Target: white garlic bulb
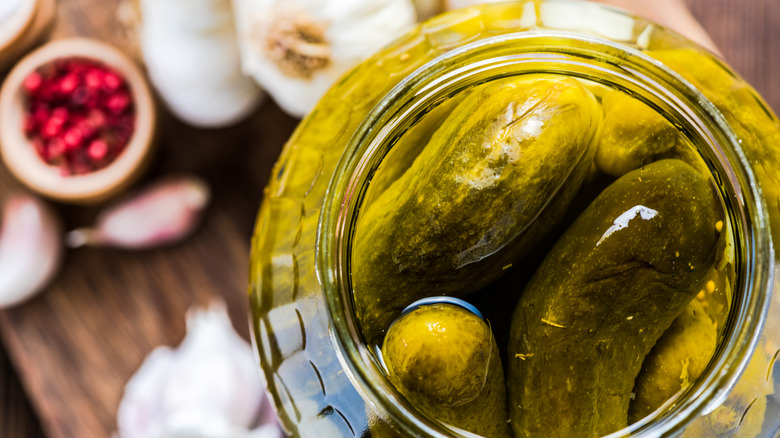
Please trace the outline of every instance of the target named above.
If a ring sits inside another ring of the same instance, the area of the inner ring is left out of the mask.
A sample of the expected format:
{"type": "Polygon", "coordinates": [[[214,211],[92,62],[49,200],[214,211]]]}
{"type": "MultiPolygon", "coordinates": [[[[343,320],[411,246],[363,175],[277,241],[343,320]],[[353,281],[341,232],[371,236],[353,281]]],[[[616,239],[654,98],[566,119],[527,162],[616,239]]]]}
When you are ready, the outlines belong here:
{"type": "Polygon", "coordinates": [[[151,81],[173,113],[186,122],[199,127],[222,127],[236,122],[248,115],[260,102],[262,93],[255,83],[242,74],[230,0],[140,0],[142,25],[140,31],[141,48],[151,81]]]}
{"type": "Polygon", "coordinates": [[[410,0],[234,0],[243,69],[265,89],[282,109],[294,116],[301,117],[311,110],[322,95],[343,73],[409,29],[416,21],[414,6],[410,0]]]}
{"type": "Polygon", "coordinates": [[[264,392],[265,386],[250,345],[235,333],[223,304],[213,304],[209,310],[190,311],[187,320],[187,335],[177,350],[162,346],[151,352],[133,377],[128,381],[118,412],[118,430],[120,438],[279,438],[283,436],[277,422],[260,411],[271,409],[264,392]],[[267,422],[255,428],[257,418],[265,418],[267,422]]]}

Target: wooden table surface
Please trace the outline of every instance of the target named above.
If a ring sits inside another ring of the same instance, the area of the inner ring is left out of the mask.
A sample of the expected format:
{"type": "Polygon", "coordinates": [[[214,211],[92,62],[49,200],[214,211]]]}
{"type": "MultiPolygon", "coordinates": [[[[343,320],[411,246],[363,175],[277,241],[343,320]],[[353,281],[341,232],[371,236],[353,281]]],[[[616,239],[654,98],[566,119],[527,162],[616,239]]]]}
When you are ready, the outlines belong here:
{"type": "MultiPolygon", "coordinates": [[[[184,334],[184,312],[193,304],[204,304],[216,296],[225,300],[238,331],[246,336],[246,283],[249,243],[253,222],[270,169],[283,144],[297,123],[269,101],[245,122],[229,129],[204,131],[185,126],[165,113],[162,118],[163,136],[159,155],[147,179],[173,172],[193,172],[206,178],[212,185],[215,199],[199,231],[183,244],[172,248],[141,252],[83,249],[69,252],[62,271],[46,293],[17,308],[0,312],[0,411],[0,436],[8,438],[48,436],[54,438],[108,437],[115,429],[115,413],[125,383],[153,346],[178,344],[184,334]]],[[[764,96],[775,111],[780,110],[780,31],[780,0],[686,0],[729,62],[764,96]]],[[[96,37],[123,46],[127,41],[116,21],[117,0],[59,0],[58,19],[53,38],[74,35],[96,37]]],[[[93,219],[97,209],[57,206],[69,228],[86,225],[93,219]]],[[[4,168],[0,167],[0,198],[17,185],[4,168]]]]}

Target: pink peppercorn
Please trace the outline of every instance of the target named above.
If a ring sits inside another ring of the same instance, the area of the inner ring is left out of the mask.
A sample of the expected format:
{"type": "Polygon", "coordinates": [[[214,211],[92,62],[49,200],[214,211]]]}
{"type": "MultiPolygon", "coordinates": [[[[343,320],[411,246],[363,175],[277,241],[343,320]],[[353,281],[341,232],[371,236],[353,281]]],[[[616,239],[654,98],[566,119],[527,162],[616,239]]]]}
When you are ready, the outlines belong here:
{"type": "Polygon", "coordinates": [[[95,69],[91,69],[84,75],[85,84],[89,89],[94,90],[99,90],[102,85],[104,76],[101,70],[95,69]]]}
{"type": "Polygon", "coordinates": [[[27,102],[23,129],[40,158],[50,165],[59,166],[62,175],[78,175],[98,170],[110,164],[126,147],[135,128],[135,109],[129,87],[121,75],[109,67],[97,62],[81,58],[63,58],[41,67],[27,76],[23,85],[27,102]]]}
{"type": "Polygon", "coordinates": [[[82,140],[82,134],[77,128],[73,127],[66,131],[62,137],[66,147],[66,150],[70,151],[74,151],[81,146],[82,140]]]}
{"type": "Polygon", "coordinates": [[[42,83],[42,79],[41,74],[37,72],[34,72],[26,77],[23,85],[25,90],[29,94],[33,94],[37,93],[40,89],[42,83]]]}
{"type": "Polygon", "coordinates": [[[87,119],[91,126],[97,129],[102,127],[106,125],[107,120],[104,112],[98,109],[91,109],[87,114],[87,119]]]}
{"type": "Polygon", "coordinates": [[[63,96],[71,94],[75,91],[79,84],[79,78],[75,74],[71,73],[65,76],[60,80],[59,85],[59,91],[63,96]]]}
{"type": "Polygon", "coordinates": [[[41,134],[42,138],[51,138],[57,136],[60,132],[64,123],[64,122],[59,119],[51,117],[53,118],[48,119],[43,126],[41,134]]]}
{"type": "Polygon", "coordinates": [[[49,141],[46,146],[49,154],[52,159],[57,159],[61,157],[65,151],[66,148],[63,140],[59,138],[54,138],[49,141]]]}
{"type": "Polygon", "coordinates": [[[106,155],[108,151],[108,145],[104,140],[100,139],[96,139],[91,142],[88,151],[89,157],[96,161],[101,161],[106,155]]]}
{"type": "Polygon", "coordinates": [[[103,78],[103,88],[106,92],[112,93],[120,89],[124,84],[123,79],[117,74],[113,72],[107,72],[103,78]]]}
{"type": "Polygon", "coordinates": [[[118,93],[109,97],[106,103],[106,107],[114,114],[122,114],[127,107],[130,103],[130,98],[128,94],[124,93],[118,93]]]}

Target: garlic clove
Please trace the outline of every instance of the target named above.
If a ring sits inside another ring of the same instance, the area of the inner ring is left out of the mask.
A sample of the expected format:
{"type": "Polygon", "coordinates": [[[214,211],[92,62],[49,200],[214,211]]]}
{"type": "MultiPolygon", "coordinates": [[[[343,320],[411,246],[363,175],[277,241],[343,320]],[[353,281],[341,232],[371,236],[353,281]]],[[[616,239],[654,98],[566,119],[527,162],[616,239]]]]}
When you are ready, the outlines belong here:
{"type": "Polygon", "coordinates": [[[274,417],[254,429],[263,409],[269,406],[264,390],[265,385],[256,364],[252,350],[248,343],[235,333],[223,304],[217,302],[207,310],[189,311],[187,319],[187,334],[178,348],[158,347],[150,353],[134,376],[128,382],[118,412],[118,427],[121,438],[163,438],[183,436],[194,438],[244,437],[249,438],[279,438],[283,436],[274,417]]]}
{"type": "Polygon", "coordinates": [[[39,199],[27,194],[18,193],[10,196],[5,203],[2,226],[0,233],[0,307],[9,307],[26,300],[45,287],[57,272],[62,260],[63,248],[61,241],[62,228],[58,218],[46,204],[39,199]]]}
{"type": "Polygon", "coordinates": [[[252,80],[242,74],[236,38],[231,2],[227,0],[140,0],[141,24],[139,33],[141,49],[152,82],[171,111],[187,123],[200,127],[211,128],[228,126],[246,117],[262,101],[263,93],[252,80]]]}
{"type": "Polygon", "coordinates": [[[192,176],[168,178],[155,184],[120,204],[108,209],[99,215],[93,228],[82,228],[71,231],[66,236],[66,244],[73,248],[84,246],[105,246],[132,249],[143,249],[176,243],[189,236],[199,223],[203,212],[210,201],[210,188],[203,180],[192,176]]]}
{"type": "Polygon", "coordinates": [[[410,0],[234,0],[243,72],[252,76],[273,98],[283,110],[296,117],[301,117],[311,110],[328,88],[350,68],[409,29],[416,21],[415,10],[410,0]]]}

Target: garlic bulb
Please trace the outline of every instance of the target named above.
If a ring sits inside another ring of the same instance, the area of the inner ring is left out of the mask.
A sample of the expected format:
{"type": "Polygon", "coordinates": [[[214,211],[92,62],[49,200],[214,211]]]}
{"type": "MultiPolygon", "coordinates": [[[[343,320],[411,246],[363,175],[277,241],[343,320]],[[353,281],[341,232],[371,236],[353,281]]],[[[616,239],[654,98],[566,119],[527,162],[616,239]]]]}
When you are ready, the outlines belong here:
{"type": "Polygon", "coordinates": [[[144,249],[178,242],[191,234],[200,221],[202,214],[210,199],[210,190],[207,184],[199,178],[191,177],[170,178],[159,182],[130,198],[124,202],[106,210],[99,215],[93,228],[82,228],[71,231],[66,236],[66,244],[74,248],[86,245],[93,246],[110,246],[131,249],[144,249]]]}
{"type": "Polygon", "coordinates": [[[5,202],[2,226],[0,233],[0,307],[8,307],[19,303],[30,297],[47,285],[59,268],[63,252],[61,237],[61,226],[58,219],[53,213],[41,200],[26,194],[14,194],[5,202]]]}
{"type": "Polygon", "coordinates": [[[201,127],[219,127],[229,125],[243,118],[257,106],[262,96],[261,92],[251,79],[242,75],[230,0],[140,0],[142,22],[140,32],[141,48],[151,81],[173,113],[186,122],[201,127]]]}
{"type": "Polygon", "coordinates": [[[234,0],[243,69],[255,79],[273,98],[280,107],[291,115],[301,117],[310,110],[329,87],[347,70],[410,28],[415,22],[415,11],[411,0],[234,0]]]}
{"type": "Polygon", "coordinates": [[[235,333],[223,304],[217,302],[207,310],[191,310],[187,317],[187,335],[177,349],[159,346],[149,354],[135,374],[128,382],[117,415],[118,431],[121,438],[282,438],[281,431],[275,419],[262,413],[271,409],[264,390],[265,386],[250,345],[235,333]],[[265,418],[266,422],[256,429],[257,418],[265,418]]]}

